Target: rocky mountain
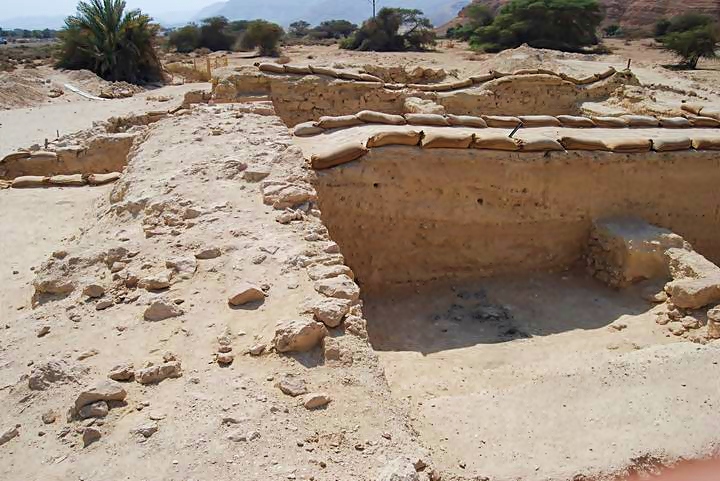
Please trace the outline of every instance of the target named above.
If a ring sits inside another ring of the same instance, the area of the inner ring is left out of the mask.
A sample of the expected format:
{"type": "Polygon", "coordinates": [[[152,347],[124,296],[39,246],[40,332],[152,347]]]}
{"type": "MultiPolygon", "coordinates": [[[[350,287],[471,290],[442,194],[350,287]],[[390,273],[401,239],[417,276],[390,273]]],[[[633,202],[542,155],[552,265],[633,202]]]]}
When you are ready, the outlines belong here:
{"type": "MultiPolygon", "coordinates": [[[[626,28],[650,29],[658,19],[688,12],[699,12],[712,15],[720,19],[720,0],[599,0],[606,10],[606,17],[605,24],[618,24],[626,28]]],[[[487,5],[495,11],[510,0],[473,0],[473,2],[487,5]]],[[[455,20],[451,21],[449,26],[462,22],[464,8],[455,20]]]]}
{"type": "MultiPolygon", "coordinates": [[[[345,19],[359,24],[372,15],[370,2],[363,0],[309,0],[301,3],[294,0],[230,0],[213,4],[198,12],[193,19],[197,21],[210,16],[219,15],[225,16],[231,20],[263,18],[286,26],[297,20],[304,20],[314,25],[324,20],[337,19],[345,19]]],[[[469,4],[471,0],[395,0],[391,2],[377,1],[378,9],[384,6],[421,9],[435,25],[440,25],[454,18],[463,7],[469,4]]]]}

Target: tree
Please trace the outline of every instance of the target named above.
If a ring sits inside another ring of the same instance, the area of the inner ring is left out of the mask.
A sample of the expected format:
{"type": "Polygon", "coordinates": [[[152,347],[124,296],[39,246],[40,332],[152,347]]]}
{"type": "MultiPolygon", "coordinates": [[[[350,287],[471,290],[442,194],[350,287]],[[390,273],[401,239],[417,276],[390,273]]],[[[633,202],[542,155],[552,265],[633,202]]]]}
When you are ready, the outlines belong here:
{"type": "Polygon", "coordinates": [[[311,25],[308,22],[300,20],[292,23],[289,26],[289,35],[299,38],[305,37],[309,34],[311,25]]]}
{"type": "Polygon", "coordinates": [[[597,44],[598,40],[596,32],[603,19],[603,13],[597,0],[513,0],[505,5],[490,25],[478,28],[473,34],[470,40],[471,46],[476,49],[491,52],[495,52],[509,48],[515,48],[525,43],[537,48],[547,48],[566,51],[579,51],[584,47],[597,44]]]}
{"type": "Polygon", "coordinates": [[[392,51],[423,50],[435,44],[435,34],[429,20],[423,16],[423,12],[416,9],[382,8],[375,17],[365,21],[360,29],[341,43],[341,47],[347,49],[369,51],[392,51]]]}
{"type": "Polygon", "coordinates": [[[283,29],[279,25],[263,20],[256,20],[250,23],[244,35],[241,40],[241,44],[244,49],[248,49],[259,48],[260,55],[267,56],[276,56],[278,53],[278,47],[280,40],[284,37],[285,33],[283,29]]]}
{"type": "Polygon", "coordinates": [[[465,20],[464,24],[460,26],[448,29],[447,34],[448,38],[453,38],[461,40],[468,40],[478,28],[492,24],[494,18],[492,10],[486,5],[474,3],[467,7],[463,12],[465,20]]]}
{"type": "Polygon", "coordinates": [[[137,10],[126,11],[126,3],[122,0],[89,0],[78,3],[76,15],[68,17],[65,21],[65,27],[59,34],[61,41],[59,66],[63,68],[91,70],[101,77],[113,81],[125,80],[134,83],[163,80],[162,67],[155,51],[154,44],[159,26],[151,23],[150,17],[137,10]]]}
{"type": "Polygon", "coordinates": [[[201,36],[199,27],[195,24],[189,24],[172,32],[169,36],[168,41],[171,46],[181,53],[188,53],[193,51],[198,48],[200,48],[201,36]]]}
{"type": "Polygon", "coordinates": [[[347,37],[352,34],[358,29],[357,25],[345,20],[329,20],[323,22],[312,30],[313,36],[320,38],[333,38],[338,39],[347,37]]]}
{"type": "Polygon", "coordinates": [[[675,17],[670,20],[662,20],[656,25],[655,32],[658,36],[658,40],[666,50],[672,51],[680,57],[682,65],[694,69],[701,58],[715,58],[717,45],[720,41],[720,28],[713,18],[709,16],[695,13],[688,13],[675,17]]]}
{"type": "Polygon", "coordinates": [[[222,16],[217,16],[204,19],[200,28],[200,46],[207,48],[213,51],[224,50],[231,50],[236,39],[226,31],[230,24],[227,18],[222,16]]]}

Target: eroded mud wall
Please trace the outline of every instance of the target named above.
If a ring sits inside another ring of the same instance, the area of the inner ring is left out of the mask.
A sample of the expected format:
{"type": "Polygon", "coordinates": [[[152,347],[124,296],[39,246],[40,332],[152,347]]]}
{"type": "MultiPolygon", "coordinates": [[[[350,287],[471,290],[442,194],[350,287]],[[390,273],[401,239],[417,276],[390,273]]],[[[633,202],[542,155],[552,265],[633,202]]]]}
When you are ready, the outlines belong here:
{"type": "Polygon", "coordinates": [[[315,179],[323,219],[365,289],[373,289],[387,284],[447,278],[475,277],[564,267],[579,259],[587,241],[593,219],[615,215],[633,215],[677,232],[714,261],[720,260],[720,191],[716,188],[720,179],[720,157],[717,153],[692,151],[673,153],[619,154],[600,152],[517,153],[473,150],[426,150],[404,147],[375,148],[362,160],[317,173],[315,179]]]}

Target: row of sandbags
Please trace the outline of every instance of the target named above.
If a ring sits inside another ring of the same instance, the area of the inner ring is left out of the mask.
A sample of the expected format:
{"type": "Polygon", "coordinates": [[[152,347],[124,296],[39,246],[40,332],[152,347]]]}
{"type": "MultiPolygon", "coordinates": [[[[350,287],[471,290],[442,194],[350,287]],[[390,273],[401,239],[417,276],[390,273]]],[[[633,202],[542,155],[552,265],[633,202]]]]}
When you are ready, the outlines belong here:
{"type": "Polygon", "coordinates": [[[356,81],[380,83],[386,88],[395,90],[410,89],[429,92],[443,92],[461,89],[488,82],[497,79],[510,76],[535,75],[547,75],[557,77],[577,85],[587,85],[612,77],[617,71],[612,67],[601,73],[578,79],[563,73],[558,73],[543,69],[525,69],[507,73],[492,70],[487,74],[476,76],[472,76],[466,79],[449,82],[433,84],[399,84],[385,83],[381,78],[365,73],[358,73],[334,69],[330,67],[284,65],[272,63],[260,63],[256,65],[261,72],[276,74],[318,75],[350,81],[356,81]]]}
{"type": "Polygon", "coordinates": [[[428,114],[412,114],[396,115],[366,110],[354,115],[336,116],[325,116],[316,121],[299,124],[294,128],[294,136],[305,137],[321,134],[328,130],[353,127],[365,124],[441,126],[450,126],[480,128],[504,128],[513,129],[519,126],[528,128],[549,127],[584,128],[670,128],[676,129],[687,128],[707,128],[720,127],[720,121],[713,118],[693,115],[682,117],[657,118],[652,116],[624,115],[617,117],[587,117],[566,115],[552,116],[540,115],[518,116],[475,116],[428,114]]]}
{"type": "Polygon", "coordinates": [[[107,184],[115,181],[119,179],[121,175],[118,171],[104,174],[80,174],[47,176],[23,176],[14,178],[9,187],[16,188],[64,187],[97,186],[107,184]]]}
{"type": "Polygon", "coordinates": [[[411,130],[389,130],[371,135],[366,141],[351,141],[326,147],[310,156],[311,166],[317,170],[325,169],[353,161],[368,153],[369,149],[387,146],[400,146],[419,147],[425,149],[474,149],[519,152],[582,151],[598,151],[631,154],[635,153],[684,151],[692,149],[699,150],[720,150],[720,134],[716,137],[704,135],[691,137],[680,135],[664,135],[624,137],[607,137],[577,134],[555,138],[540,136],[530,139],[512,138],[505,134],[489,132],[476,133],[452,129],[438,129],[426,132],[418,129],[411,130]]]}
{"type": "Polygon", "coordinates": [[[696,104],[683,104],[681,107],[683,111],[687,112],[692,115],[710,118],[720,121],[720,108],[718,107],[709,106],[696,104]]]}

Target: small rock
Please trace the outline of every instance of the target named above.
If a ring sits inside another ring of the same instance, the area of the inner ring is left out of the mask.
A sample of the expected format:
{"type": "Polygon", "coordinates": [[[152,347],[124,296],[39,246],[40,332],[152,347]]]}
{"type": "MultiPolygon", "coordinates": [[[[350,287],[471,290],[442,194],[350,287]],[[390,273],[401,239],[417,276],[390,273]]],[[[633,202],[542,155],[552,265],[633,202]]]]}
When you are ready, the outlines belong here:
{"type": "Polygon", "coordinates": [[[232,364],[234,360],[234,355],[230,353],[218,353],[216,359],[218,363],[218,364],[226,366],[232,364]]]}
{"type": "Polygon", "coordinates": [[[114,381],[108,380],[104,380],[91,387],[88,387],[80,393],[75,402],[75,409],[79,412],[82,407],[100,401],[123,401],[128,394],[122,385],[114,381]]]}
{"type": "Polygon", "coordinates": [[[49,333],[51,329],[50,326],[44,325],[46,326],[42,326],[36,333],[37,338],[41,338],[48,334],[49,333]]]}
{"type": "Polygon", "coordinates": [[[87,359],[96,355],[100,352],[96,349],[91,349],[89,350],[84,352],[80,354],[77,358],[78,361],[81,361],[87,359]]]}
{"type": "Polygon", "coordinates": [[[180,278],[185,279],[190,279],[194,275],[197,270],[197,260],[193,257],[187,256],[189,257],[180,257],[169,260],[166,263],[166,267],[174,270],[178,274],[180,278]]]}
{"type": "Polygon", "coordinates": [[[56,413],[52,410],[47,410],[49,411],[45,411],[42,415],[42,420],[44,424],[51,424],[55,422],[57,418],[57,417],[56,413]]]}
{"type": "Polygon", "coordinates": [[[165,414],[161,412],[154,411],[149,413],[149,419],[155,421],[159,421],[165,419],[166,415],[165,414]]]}
{"type": "Polygon", "coordinates": [[[144,313],[144,318],[145,320],[154,322],[161,321],[166,319],[180,316],[183,314],[183,310],[173,303],[163,300],[156,300],[148,307],[144,313]]]}
{"type": "Polygon", "coordinates": [[[254,166],[246,169],[243,174],[244,179],[249,182],[259,182],[267,178],[270,174],[270,169],[265,167],[259,166],[254,166]]]}
{"type": "Polygon", "coordinates": [[[102,436],[99,430],[91,427],[88,427],[83,430],[83,447],[87,447],[94,442],[98,441],[102,436]]]}
{"type": "Polygon", "coordinates": [[[116,273],[121,271],[126,268],[126,264],[122,262],[115,262],[111,265],[110,269],[111,273],[116,273]]]}
{"type": "Polygon", "coordinates": [[[208,260],[218,258],[221,254],[221,250],[218,248],[208,248],[210,249],[205,249],[196,254],[195,253],[195,257],[200,260],[208,260]]]}
{"type": "Polygon", "coordinates": [[[323,279],[316,282],[314,286],[316,291],[329,297],[343,299],[348,299],[352,301],[356,301],[359,299],[360,291],[358,286],[351,278],[346,275],[341,275],[333,278],[323,279]]]}
{"type": "Polygon", "coordinates": [[[326,327],[320,323],[306,319],[298,319],[278,322],[273,341],[275,349],[279,352],[301,352],[308,351],[315,347],[328,333],[326,327]]]}
{"type": "Polygon", "coordinates": [[[116,381],[132,381],[135,375],[134,372],[134,365],[131,363],[126,363],[124,364],[118,365],[113,368],[108,375],[109,378],[116,381]]]}
{"type": "Polygon", "coordinates": [[[311,410],[318,409],[325,406],[331,402],[331,398],[325,393],[312,393],[307,395],[305,399],[303,404],[306,409],[311,410]]]}
{"type": "Polygon", "coordinates": [[[390,462],[381,472],[377,479],[379,481],[419,481],[419,477],[413,465],[408,459],[398,458],[390,462]]]}
{"type": "Polygon", "coordinates": [[[151,384],[158,383],[168,378],[176,378],[182,375],[181,363],[178,361],[171,361],[158,366],[151,366],[143,369],[135,370],[135,380],[141,384],[151,384]]]}
{"type": "Polygon", "coordinates": [[[295,397],[305,394],[308,392],[306,384],[304,380],[299,379],[289,376],[286,377],[277,383],[277,387],[285,394],[290,396],[295,397]]]}
{"type": "Polygon", "coordinates": [[[264,301],[266,295],[259,287],[245,283],[242,283],[236,291],[237,293],[228,299],[229,304],[233,306],[241,306],[253,302],[257,302],[264,301]]]}
{"type": "Polygon", "coordinates": [[[687,332],[687,330],[681,323],[677,322],[673,322],[668,325],[668,330],[675,336],[681,336],[687,332]]]}
{"type": "Polygon", "coordinates": [[[20,425],[16,425],[15,427],[5,430],[0,436],[0,446],[5,444],[19,435],[19,429],[20,425]]]}
{"type": "Polygon", "coordinates": [[[105,289],[103,286],[96,284],[88,284],[83,290],[83,294],[89,298],[98,298],[102,297],[105,293],[105,289]]]}
{"type": "Polygon", "coordinates": [[[227,345],[220,345],[218,348],[218,352],[224,354],[232,352],[232,347],[227,345]]]}
{"type": "Polygon", "coordinates": [[[266,349],[266,345],[262,343],[260,343],[252,346],[248,351],[249,354],[254,357],[261,356],[266,349]]]}
{"type": "Polygon", "coordinates": [[[170,286],[170,279],[167,273],[158,274],[144,277],[139,280],[138,285],[141,288],[151,291],[156,291],[166,289],[170,286]]]}
{"type": "Polygon", "coordinates": [[[99,401],[83,406],[78,412],[79,417],[83,419],[92,418],[97,418],[104,417],[109,413],[109,408],[107,402],[103,401],[99,401]]]}
{"type": "Polygon", "coordinates": [[[689,330],[692,329],[697,329],[701,327],[701,324],[699,320],[691,316],[685,316],[685,317],[681,319],[681,323],[684,328],[689,330]]]}
{"type": "Polygon", "coordinates": [[[327,326],[331,328],[339,326],[343,319],[350,309],[352,301],[347,299],[323,298],[314,303],[310,309],[314,315],[316,320],[322,322],[327,326]]]}
{"type": "Polygon", "coordinates": [[[132,430],[132,433],[140,435],[147,439],[157,432],[159,428],[158,424],[154,422],[149,422],[143,424],[132,430]]]}
{"type": "Polygon", "coordinates": [[[95,308],[98,312],[99,311],[105,310],[113,306],[114,304],[112,300],[101,300],[96,304],[95,308]]]}

